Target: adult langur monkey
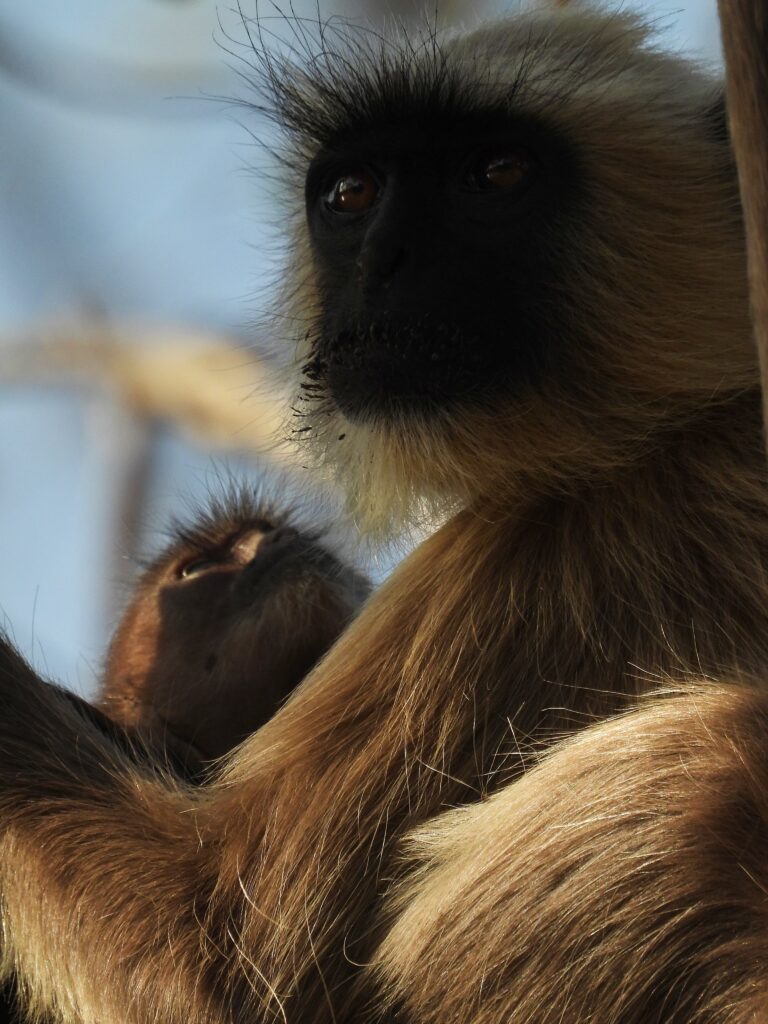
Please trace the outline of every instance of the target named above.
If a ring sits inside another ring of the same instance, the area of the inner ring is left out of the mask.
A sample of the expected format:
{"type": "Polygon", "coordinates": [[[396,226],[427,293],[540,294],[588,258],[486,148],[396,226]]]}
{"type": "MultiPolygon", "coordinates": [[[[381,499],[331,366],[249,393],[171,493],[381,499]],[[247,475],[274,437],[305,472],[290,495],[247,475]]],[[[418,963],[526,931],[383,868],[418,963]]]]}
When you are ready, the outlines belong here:
{"type": "MultiPolygon", "coordinates": [[[[585,731],[574,740],[556,745],[536,770],[483,805],[451,812],[410,838],[413,869],[392,903],[401,913],[377,956],[390,1003],[404,1007],[403,1018],[425,1024],[458,1021],[491,1024],[504,1020],[531,1022],[594,1021],[603,1024],[740,1024],[768,1020],[768,698],[763,688],[709,686],[685,691],[585,731]]],[[[729,123],[738,165],[747,240],[753,322],[763,370],[764,413],[768,381],[768,7],[763,2],[720,0],[720,13],[726,61],[729,123]]]]}
{"type": "MultiPolygon", "coordinates": [[[[380,896],[402,869],[399,838],[449,805],[470,802],[519,774],[532,740],[577,728],[620,708],[670,675],[704,674],[730,684],[768,675],[768,494],[761,438],[759,377],[750,331],[737,186],[716,86],[695,67],[655,50],[642,23],[630,16],[570,9],[532,12],[462,35],[380,43],[370,35],[344,42],[326,30],[321,47],[301,68],[256,54],[291,143],[284,171],[301,197],[284,322],[300,325],[300,433],[321,462],[347,478],[351,505],[375,524],[432,506],[453,514],[394,574],[286,706],[243,746],[214,783],[192,793],[134,768],[6,646],[0,676],[0,888],[6,969],[16,966],[32,1010],[52,1009],[68,1022],[358,1021],[381,1012],[371,958],[389,926],[380,896]]],[[[711,971],[661,980],[657,998],[664,1007],[717,1006],[730,977],[711,971]]],[[[759,877],[723,924],[738,949],[763,896],[759,877]]],[[[715,924],[700,936],[703,949],[722,936],[715,924]]],[[[467,1020],[468,993],[448,1021],[467,1020]]],[[[399,1010],[408,1021],[409,992],[398,989],[399,1010]]]]}

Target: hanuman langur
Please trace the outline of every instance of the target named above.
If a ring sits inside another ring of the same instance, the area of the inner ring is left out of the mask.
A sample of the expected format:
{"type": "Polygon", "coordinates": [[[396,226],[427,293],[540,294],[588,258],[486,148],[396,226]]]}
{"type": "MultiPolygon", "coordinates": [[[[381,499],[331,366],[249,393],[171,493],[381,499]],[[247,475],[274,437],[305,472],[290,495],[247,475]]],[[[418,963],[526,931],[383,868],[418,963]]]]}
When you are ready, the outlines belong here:
{"type": "MultiPolygon", "coordinates": [[[[322,467],[346,480],[351,508],[375,527],[434,509],[447,519],[381,587],[295,696],[245,744],[211,783],[191,793],[134,767],[96,730],[86,728],[8,647],[0,680],[0,878],[5,964],[19,970],[29,1007],[90,1024],[289,1021],[304,1024],[365,1020],[381,1010],[380,972],[393,984],[394,1011],[416,1024],[418,975],[374,964],[393,917],[385,892],[408,868],[399,840],[442,810],[516,783],[531,747],[622,709],[661,680],[703,675],[727,684],[768,678],[768,495],[760,426],[760,388],[749,322],[738,193],[717,84],[682,58],[661,52],[636,16],[576,9],[532,11],[464,33],[384,40],[372,35],[339,38],[331,25],[303,64],[256,51],[268,106],[287,130],[286,183],[295,198],[293,253],[280,323],[302,325],[285,343],[297,354],[297,432],[322,467]]],[[[721,1024],[729,976],[692,970],[682,977],[659,976],[655,996],[676,1023],[675,1007],[696,1006],[700,1024],[721,1024]]],[[[723,924],[685,937],[693,961],[750,940],[768,881],[763,866],[723,924]]],[[[447,1022],[472,1021],[473,994],[437,971],[424,985],[460,987],[447,1022]]],[[[404,952],[419,922],[399,908],[409,924],[396,934],[404,952]]],[[[650,919],[648,934],[661,934],[663,917],[650,919]]]]}

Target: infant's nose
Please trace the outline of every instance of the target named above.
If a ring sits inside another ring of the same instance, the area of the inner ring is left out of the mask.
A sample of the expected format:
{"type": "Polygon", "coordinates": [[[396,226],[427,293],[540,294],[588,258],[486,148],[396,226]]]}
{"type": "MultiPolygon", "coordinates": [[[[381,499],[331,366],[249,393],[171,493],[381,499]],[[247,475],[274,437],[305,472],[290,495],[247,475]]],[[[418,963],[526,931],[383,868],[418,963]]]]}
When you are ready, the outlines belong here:
{"type": "Polygon", "coordinates": [[[296,541],[298,534],[297,530],[288,526],[281,526],[270,530],[263,535],[258,544],[254,557],[256,559],[261,555],[274,548],[288,546],[296,541]]]}

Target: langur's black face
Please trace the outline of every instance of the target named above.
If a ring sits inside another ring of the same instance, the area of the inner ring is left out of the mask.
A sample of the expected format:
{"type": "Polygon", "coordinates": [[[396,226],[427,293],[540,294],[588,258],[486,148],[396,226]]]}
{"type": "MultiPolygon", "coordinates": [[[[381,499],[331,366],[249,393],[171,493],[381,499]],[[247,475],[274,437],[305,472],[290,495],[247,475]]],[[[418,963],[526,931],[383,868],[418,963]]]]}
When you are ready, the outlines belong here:
{"type": "Polygon", "coordinates": [[[516,395],[568,360],[559,342],[564,334],[553,298],[564,287],[557,254],[557,230],[578,204],[578,170],[573,152],[555,131],[536,120],[497,111],[466,114],[413,110],[401,123],[365,123],[327,142],[311,163],[306,184],[308,228],[322,301],[322,315],[306,375],[325,391],[339,410],[352,422],[375,422],[416,412],[426,418],[438,410],[484,403],[501,392],[516,395]]]}
{"type": "Polygon", "coordinates": [[[530,12],[467,33],[386,40],[354,34],[338,40],[324,28],[319,55],[309,51],[304,65],[262,55],[273,112],[289,134],[286,162],[294,189],[304,189],[305,214],[297,219],[279,317],[299,369],[290,428],[312,458],[344,482],[353,512],[374,528],[500,494],[562,488],[563,481],[603,474],[637,459],[650,443],[713,401],[756,385],[756,368],[746,311],[743,245],[735,179],[727,147],[710,120],[719,87],[683,61],[654,49],[646,27],[634,17],[572,7],[530,12]]]}

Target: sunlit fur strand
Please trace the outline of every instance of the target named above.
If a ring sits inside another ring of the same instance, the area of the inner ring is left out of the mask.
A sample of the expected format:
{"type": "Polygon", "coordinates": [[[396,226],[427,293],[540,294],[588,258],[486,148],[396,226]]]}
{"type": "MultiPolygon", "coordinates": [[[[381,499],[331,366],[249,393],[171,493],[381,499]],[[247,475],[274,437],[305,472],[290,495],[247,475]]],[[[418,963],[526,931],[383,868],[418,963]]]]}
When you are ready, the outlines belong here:
{"type": "Polygon", "coordinates": [[[492,1024],[513,1020],[518,1024],[745,1024],[763,1020],[768,998],[768,874],[764,856],[768,833],[768,701],[762,692],[713,686],[673,697],[588,730],[553,749],[540,766],[484,804],[452,812],[430,822],[409,839],[408,850],[416,865],[391,906],[396,922],[377,956],[392,1001],[402,1004],[402,1020],[431,1024],[492,1024]]]}

